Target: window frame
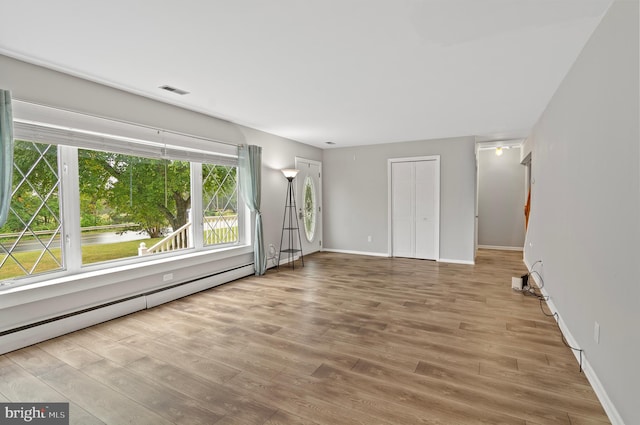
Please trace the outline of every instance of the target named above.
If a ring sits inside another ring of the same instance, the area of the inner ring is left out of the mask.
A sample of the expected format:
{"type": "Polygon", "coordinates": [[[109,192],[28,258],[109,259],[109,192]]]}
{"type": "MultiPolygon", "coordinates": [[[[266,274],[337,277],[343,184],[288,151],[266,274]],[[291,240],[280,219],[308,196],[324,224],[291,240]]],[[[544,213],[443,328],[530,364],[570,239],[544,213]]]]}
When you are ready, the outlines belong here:
{"type": "MultiPolygon", "coordinates": [[[[18,276],[0,281],[0,290],[27,287],[34,284],[58,284],[73,279],[82,279],[83,275],[100,274],[147,267],[158,262],[172,262],[210,254],[214,258],[227,258],[233,251],[243,255],[250,245],[251,228],[249,211],[241,196],[238,196],[238,242],[205,246],[203,242],[202,197],[202,164],[229,165],[237,167],[237,145],[233,145],[236,155],[231,154],[230,145],[207,139],[115,121],[29,104],[26,111],[34,110],[38,112],[34,116],[33,111],[23,114],[30,117],[52,116],[45,122],[14,118],[14,123],[25,132],[33,131],[34,137],[21,137],[19,131],[15,138],[56,145],[58,156],[60,218],[62,222],[61,243],[63,268],[26,276],[18,276]],[[137,256],[82,265],[81,223],[78,152],[80,148],[122,153],[139,156],[182,160],[190,163],[192,225],[191,236],[194,243],[193,247],[141,257],[137,256]],[[162,142],[102,133],[102,128],[113,128],[125,134],[133,130],[133,134],[156,135],[162,142]],[[169,144],[165,141],[184,142],[185,146],[169,144]],[[68,124],[76,124],[83,129],[70,128],[68,124]],[[204,146],[213,146],[215,149],[201,150],[204,146]],[[73,137],[80,133],[80,141],[73,137]],[[47,140],[47,134],[51,136],[53,140],[47,140]]],[[[240,185],[239,174],[235,184],[240,185]]]]}

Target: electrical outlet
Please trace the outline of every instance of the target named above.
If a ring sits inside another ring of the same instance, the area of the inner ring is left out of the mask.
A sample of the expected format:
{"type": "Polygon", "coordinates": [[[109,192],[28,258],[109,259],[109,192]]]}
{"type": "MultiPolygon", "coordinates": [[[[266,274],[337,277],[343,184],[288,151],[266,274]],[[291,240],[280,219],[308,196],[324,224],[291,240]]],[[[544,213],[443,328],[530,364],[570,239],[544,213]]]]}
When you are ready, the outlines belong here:
{"type": "Polygon", "coordinates": [[[523,289],[523,279],[520,277],[512,277],[512,289],[520,291],[523,289]]]}
{"type": "Polygon", "coordinates": [[[168,274],[163,275],[163,281],[165,282],[173,280],[173,275],[172,273],[168,273],[168,274]]]}
{"type": "Polygon", "coordinates": [[[594,341],[598,344],[599,344],[600,334],[600,326],[598,322],[596,321],[594,324],[594,333],[593,338],[594,336],[594,341]]]}
{"type": "Polygon", "coordinates": [[[368,243],[369,242],[372,242],[372,237],[370,234],[367,238],[368,243]]]}

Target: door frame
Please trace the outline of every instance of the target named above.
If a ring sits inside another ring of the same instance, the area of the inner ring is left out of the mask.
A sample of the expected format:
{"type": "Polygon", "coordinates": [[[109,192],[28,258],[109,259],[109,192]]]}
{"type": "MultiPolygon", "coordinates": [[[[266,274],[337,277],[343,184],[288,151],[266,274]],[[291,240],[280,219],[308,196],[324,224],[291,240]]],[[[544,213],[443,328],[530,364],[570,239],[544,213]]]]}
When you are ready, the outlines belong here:
{"type": "Polygon", "coordinates": [[[435,211],[436,209],[435,220],[436,224],[434,234],[435,242],[435,261],[440,261],[440,155],[431,155],[429,156],[406,157],[400,158],[389,158],[387,167],[388,181],[388,246],[387,257],[393,257],[393,237],[392,214],[392,164],[402,162],[435,161],[435,211]]]}
{"type": "MultiPolygon", "coordinates": [[[[319,167],[319,171],[320,175],[318,179],[317,200],[319,209],[317,213],[320,219],[320,231],[318,240],[320,241],[319,247],[319,251],[322,252],[324,248],[323,240],[324,224],[323,216],[322,191],[322,177],[323,179],[322,162],[320,161],[314,160],[302,157],[296,156],[294,164],[296,169],[299,169],[298,165],[300,161],[310,163],[319,167]]],[[[301,201],[303,199],[298,199],[301,201]]],[[[298,201],[296,199],[296,204],[298,201]]],[[[306,235],[305,238],[306,241],[306,235]]]]}

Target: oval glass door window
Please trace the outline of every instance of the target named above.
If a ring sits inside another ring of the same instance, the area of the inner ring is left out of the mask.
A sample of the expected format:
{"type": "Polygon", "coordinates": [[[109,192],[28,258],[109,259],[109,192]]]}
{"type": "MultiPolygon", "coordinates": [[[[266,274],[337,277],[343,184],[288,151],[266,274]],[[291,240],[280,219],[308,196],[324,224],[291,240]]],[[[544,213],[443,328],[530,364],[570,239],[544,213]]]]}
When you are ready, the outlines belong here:
{"type": "Polygon", "coordinates": [[[316,197],[315,188],[311,176],[306,176],[304,184],[304,228],[307,241],[312,242],[314,237],[316,228],[316,213],[317,209],[316,204],[316,197]]]}

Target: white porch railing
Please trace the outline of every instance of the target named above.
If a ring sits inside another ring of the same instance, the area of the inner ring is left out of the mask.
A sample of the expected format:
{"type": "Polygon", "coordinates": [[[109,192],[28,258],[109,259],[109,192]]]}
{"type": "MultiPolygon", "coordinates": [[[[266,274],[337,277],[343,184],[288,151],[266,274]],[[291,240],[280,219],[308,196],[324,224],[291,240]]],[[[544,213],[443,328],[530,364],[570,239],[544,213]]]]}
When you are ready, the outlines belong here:
{"type": "MultiPolygon", "coordinates": [[[[204,245],[211,245],[238,242],[238,215],[229,215],[227,216],[210,216],[204,217],[204,245]]],[[[137,252],[139,256],[188,248],[193,246],[190,231],[192,222],[190,221],[161,240],[147,249],[145,242],[141,242],[137,252]]]]}
{"type": "Polygon", "coordinates": [[[204,217],[204,245],[212,245],[236,242],[238,239],[238,215],[226,215],[224,216],[208,216],[204,217]]]}
{"type": "Polygon", "coordinates": [[[151,247],[147,248],[145,242],[141,242],[137,252],[139,256],[182,249],[190,247],[191,239],[189,236],[190,230],[192,223],[190,221],[155,244],[151,247]]]}

